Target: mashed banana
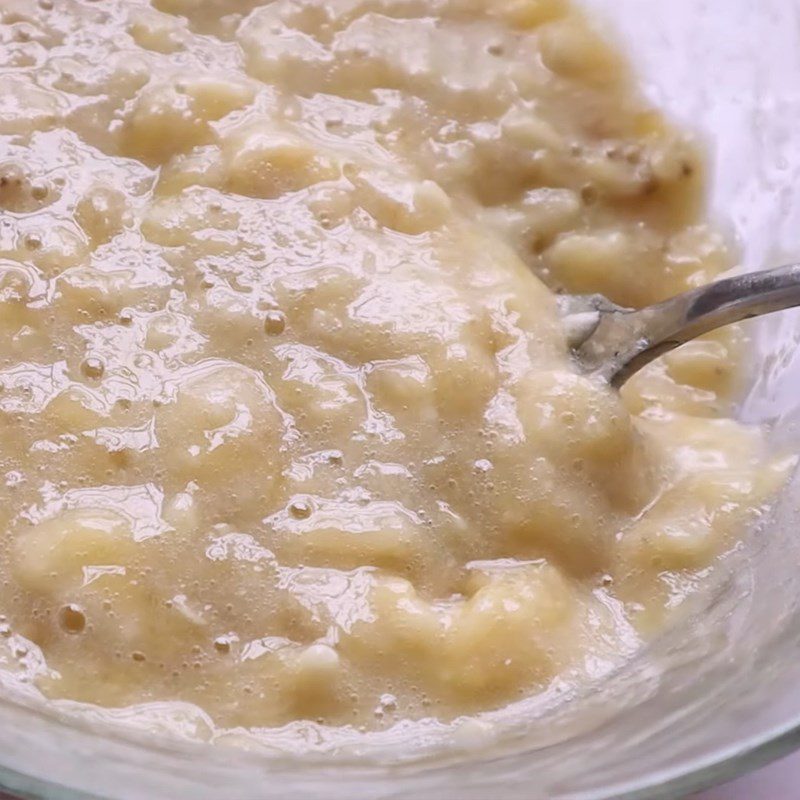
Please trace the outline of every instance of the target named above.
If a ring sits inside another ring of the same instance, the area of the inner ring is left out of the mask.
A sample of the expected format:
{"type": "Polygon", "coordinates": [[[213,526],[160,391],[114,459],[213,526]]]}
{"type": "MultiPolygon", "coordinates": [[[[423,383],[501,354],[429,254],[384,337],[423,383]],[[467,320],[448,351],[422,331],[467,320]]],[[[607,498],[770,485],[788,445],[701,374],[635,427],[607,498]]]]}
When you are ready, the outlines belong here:
{"type": "Polygon", "coordinates": [[[709,280],[732,263],[722,238],[702,223],[703,168],[696,146],[641,99],[619,55],[563,0],[5,0],[0,11],[0,572],[4,669],[53,697],[117,708],[161,701],[198,705],[220,728],[281,726],[297,720],[378,730],[405,719],[450,719],[499,707],[549,688],[564,692],[598,678],[627,658],[700,583],[718,556],[733,546],[780,479],[782,466],[766,460],[761,434],[729,419],[738,337],[730,330],[672,352],[616,393],[571,363],[552,291],[602,292],[621,304],[642,305],[709,280]]]}

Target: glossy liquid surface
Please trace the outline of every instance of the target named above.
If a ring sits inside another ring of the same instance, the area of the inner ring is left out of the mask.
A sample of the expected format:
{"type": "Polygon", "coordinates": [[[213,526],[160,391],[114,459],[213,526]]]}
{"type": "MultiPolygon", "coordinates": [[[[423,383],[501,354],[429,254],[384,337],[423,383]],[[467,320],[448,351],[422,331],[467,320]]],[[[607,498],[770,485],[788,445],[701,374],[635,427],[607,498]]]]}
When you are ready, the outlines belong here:
{"type": "Polygon", "coordinates": [[[448,721],[542,693],[565,695],[628,658],[705,579],[718,556],[733,546],[781,479],[783,465],[767,460],[760,432],[729,420],[738,342],[732,330],[691,344],[637,376],[620,396],[574,371],[551,291],[602,292],[618,302],[639,306],[709,280],[732,263],[723,239],[703,224],[703,161],[692,142],[641,100],[623,62],[578,13],[559,0],[352,0],[260,3],[242,0],[9,1],[0,11],[0,507],[6,668],[50,696],[110,707],[192,703],[220,729],[273,727],[298,722],[373,730],[430,717],[448,721]]]}

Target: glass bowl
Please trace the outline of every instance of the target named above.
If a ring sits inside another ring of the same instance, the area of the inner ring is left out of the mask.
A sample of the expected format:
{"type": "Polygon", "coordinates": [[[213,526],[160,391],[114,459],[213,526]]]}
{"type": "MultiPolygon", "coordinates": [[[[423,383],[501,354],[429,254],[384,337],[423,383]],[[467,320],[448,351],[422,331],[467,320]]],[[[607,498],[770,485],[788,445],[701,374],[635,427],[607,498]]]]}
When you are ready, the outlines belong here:
{"type": "MultiPolygon", "coordinates": [[[[150,729],[113,728],[88,719],[70,720],[67,710],[44,709],[32,696],[8,697],[0,703],[0,785],[12,793],[39,798],[250,800],[291,797],[297,800],[342,799],[533,800],[678,797],[761,764],[800,745],[800,541],[800,477],[796,474],[770,513],[726,563],[711,591],[637,658],[594,691],[555,709],[504,716],[501,737],[480,723],[466,724],[442,745],[435,728],[412,735],[401,730],[369,749],[356,740],[341,752],[306,755],[197,743],[207,721],[189,710],[181,721],[186,740],[159,735],[157,708],[150,729]]],[[[741,244],[743,269],[756,269],[800,258],[800,140],[792,126],[800,117],[800,2],[793,0],[583,0],[628,48],[654,102],[708,138],[713,177],[712,208],[720,223],[732,227],[741,244]]],[[[746,420],[769,423],[776,449],[800,451],[800,314],[790,312],[753,323],[752,387],[740,410],[746,420]]]]}

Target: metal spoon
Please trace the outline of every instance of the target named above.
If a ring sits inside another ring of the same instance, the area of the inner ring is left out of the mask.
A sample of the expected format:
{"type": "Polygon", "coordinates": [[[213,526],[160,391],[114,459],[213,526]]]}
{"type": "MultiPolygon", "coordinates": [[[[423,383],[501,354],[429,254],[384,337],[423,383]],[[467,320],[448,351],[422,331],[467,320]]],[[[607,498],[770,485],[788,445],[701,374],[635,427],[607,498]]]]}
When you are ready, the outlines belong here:
{"type": "Polygon", "coordinates": [[[655,358],[707,332],[732,323],[800,305],[800,265],[791,265],[769,270],[746,274],[718,281],[681,294],[655,305],[638,310],[621,307],[601,295],[563,295],[559,300],[571,348],[581,368],[588,373],[598,375],[617,387],[655,358]]]}

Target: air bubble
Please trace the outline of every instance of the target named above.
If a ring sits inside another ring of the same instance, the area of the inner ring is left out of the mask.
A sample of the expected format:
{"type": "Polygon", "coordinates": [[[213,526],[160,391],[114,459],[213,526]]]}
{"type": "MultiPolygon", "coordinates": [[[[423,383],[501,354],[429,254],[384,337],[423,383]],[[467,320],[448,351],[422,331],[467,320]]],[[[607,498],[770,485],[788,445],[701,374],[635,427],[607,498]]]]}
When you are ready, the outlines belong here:
{"type": "Polygon", "coordinates": [[[85,629],[86,623],[86,618],[84,613],[80,607],[74,604],[68,604],[60,609],[58,613],[58,624],[66,633],[73,634],[79,634],[85,629]]]}
{"type": "Polygon", "coordinates": [[[264,330],[269,335],[279,335],[284,332],[286,325],[286,318],[282,311],[276,310],[268,310],[264,319],[264,330]]]}
{"type": "Polygon", "coordinates": [[[81,371],[84,376],[90,379],[98,379],[102,377],[105,367],[103,363],[99,358],[93,357],[88,357],[81,363],[81,371]]]}
{"type": "Polygon", "coordinates": [[[306,519],[312,514],[312,507],[310,502],[307,499],[299,498],[292,501],[289,506],[289,513],[296,519],[306,519]]]}

